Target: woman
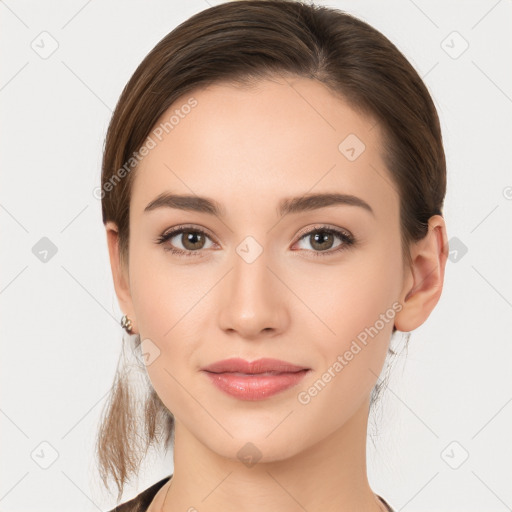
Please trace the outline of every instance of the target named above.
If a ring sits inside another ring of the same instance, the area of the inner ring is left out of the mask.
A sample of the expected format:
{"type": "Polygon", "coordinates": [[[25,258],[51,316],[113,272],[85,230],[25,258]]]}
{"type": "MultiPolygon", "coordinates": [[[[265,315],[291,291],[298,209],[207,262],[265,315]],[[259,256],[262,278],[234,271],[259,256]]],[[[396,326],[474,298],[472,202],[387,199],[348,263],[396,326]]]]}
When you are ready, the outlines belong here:
{"type": "Polygon", "coordinates": [[[135,367],[119,370],[99,433],[97,451],[103,482],[113,476],[121,497],[125,482],[135,473],[148,447],[159,442],[174,449],[174,473],[114,510],[166,511],[185,510],[376,511],[394,509],[371,489],[366,472],[366,440],[368,413],[377,396],[377,381],[395,331],[411,332],[426,320],[441,296],[448,245],[442,210],[446,186],[445,159],[438,117],[430,95],[415,70],[391,42],[367,24],[338,10],[287,0],[241,1],[209,7],[178,26],[147,55],[125,87],[111,120],[105,144],[101,184],[102,208],[116,293],[124,314],[122,320],[147,382],[142,434],[134,410],[138,404],[128,386],[135,367]]]}

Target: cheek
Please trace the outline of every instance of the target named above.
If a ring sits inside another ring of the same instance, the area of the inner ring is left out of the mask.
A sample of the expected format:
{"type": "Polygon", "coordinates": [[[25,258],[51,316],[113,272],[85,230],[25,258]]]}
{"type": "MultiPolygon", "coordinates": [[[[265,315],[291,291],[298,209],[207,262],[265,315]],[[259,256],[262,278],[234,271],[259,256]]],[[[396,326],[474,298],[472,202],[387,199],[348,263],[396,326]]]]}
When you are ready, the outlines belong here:
{"type": "Polygon", "coordinates": [[[204,286],[194,273],[194,269],[184,271],[184,266],[173,266],[170,256],[160,247],[143,247],[149,242],[141,240],[141,243],[132,247],[133,251],[130,255],[130,289],[139,328],[141,336],[158,339],[164,342],[172,337],[174,332],[183,320],[186,322],[186,316],[204,286]]]}
{"type": "Polygon", "coordinates": [[[328,277],[324,281],[326,285],[322,294],[316,294],[316,300],[320,302],[319,309],[325,316],[335,332],[345,338],[347,334],[356,335],[354,329],[359,330],[374,324],[377,319],[391,307],[398,294],[400,282],[400,269],[392,259],[388,259],[381,253],[364,256],[353,262],[345,268],[333,269],[328,277]]]}
{"type": "MultiPolygon", "coordinates": [[[[198,287],[188,284],[188,288],[183,288],[185,284],[182,279],[170,276],[170,268],[165,265],[146,265],[138,267],[138,272],[134,272],[132,284],[132,293],[142,345],[142,351],[149,353],[150,360],[146,367],[147,372],[153,387],[167,409],[180,416],[187,407],[187,393],[184,393],[183,388],[193,369],[192,364],[194,354],[197,350],[198,335],[191,321],[194,317],[193,304],[197,302],[198,287]],[[195,294],[186,291],[191,288],[196,288],[195,294]]],[[[182,275],[176,271],[177,276],[182,275]]]]}
{"type": "Polygon", "coordinates": [[[329,328],[325,329],[318,323],[317,328],[318,332],[326,333],[319,336],[310,331],[309,339],[314,340],[317,362],[310,380],[301,388],[302,393],[299,398],[300,404],[310,404],[304,410],[311,414],[323,412],[326,425],[337,425],[352,415],[368,397],[382,369],[387,353],[394,322],[393,296],[392,267],[386,272],[382,260],[372,267],[363,261],[350,267],[351,273],[334,273],[323,293],[311,296],[311,303],[315,302],[320,317],[329,328]]]}
{"type": "Polygon", "coordinates": [[[393,327],[401,281],[401,262],[395,251],[383,245],[379,250],[363,251],[346,266],[331,267],[320,281],[326,283],[321,293],[318,288],[309,287],[309,300],[328,329],[321,329],[326,334],[316,338],[319,351],[323,354],[323,365],[328,368],[335,362],[340,354],[354,370],[345,372],[347,379],[349,374],[358,379],[363,367],[369,384],[377,378],[372,372],[379,374],[386,355],[393,327]]]}
{"type": "Polygon", "coordinates": [[[196,267],[174,265],[167,259],[167,255],[159,250],[135,248],[130,256],[130,283],[131,293],[142,343],[142,350],[154,355],[152,361],[147,367],[147,372],[158,395],[170,410],[179,410],[180,404],[174,402],[184,395],[180,384],[185,382],[195,368],[197,361],[195,355],[200,348],[203,325],[199,320],[205,317],[208,309],[212,307],[208,299],[208,291],[214,286],[216,278],[212,272],[200,273],[196,267]]]}

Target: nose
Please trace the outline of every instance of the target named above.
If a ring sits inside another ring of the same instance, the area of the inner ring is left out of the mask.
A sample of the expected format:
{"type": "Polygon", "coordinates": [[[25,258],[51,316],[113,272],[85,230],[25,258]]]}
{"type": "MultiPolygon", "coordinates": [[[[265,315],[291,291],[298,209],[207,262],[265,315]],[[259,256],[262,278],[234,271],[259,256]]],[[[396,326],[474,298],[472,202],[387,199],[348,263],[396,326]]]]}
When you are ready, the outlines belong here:
{"type": "Polygon", "coordinates": [[[276,271],[267,267],[269,263],[265,251],[254,261],[248,263],[236,253],[233,258],[233,268],[223,280],[219,292],[220,297],[219,326],[227,333],[237,333],[241,338],[254,340],[263,337],[272,337],[282,332],[287,328],[289,321],[289,312],[286,305],[286,288],[283,284],[275,275],[276,271]]]}

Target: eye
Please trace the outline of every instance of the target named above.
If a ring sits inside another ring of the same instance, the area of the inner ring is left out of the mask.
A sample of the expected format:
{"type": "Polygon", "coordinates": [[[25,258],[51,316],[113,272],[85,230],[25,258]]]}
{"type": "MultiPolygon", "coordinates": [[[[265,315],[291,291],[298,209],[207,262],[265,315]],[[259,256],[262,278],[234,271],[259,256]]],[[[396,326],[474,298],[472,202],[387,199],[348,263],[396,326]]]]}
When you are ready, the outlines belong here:
{"type": "MultiPolygon", "coordinates": [[[[202,249],[206,249],[211,248],[215,244],[207,233],[203,230],[198,228],[186,226],[177,226],[156,238],[156,243],[164,246],[164,250],[172,253],[178,256],[203,256],[202,249]]],[[[355,244],[355,238],[348,231],[321,225],[323,226],[317,226],[302,234],[296,244],[300,244],[303,241],[308,241],[313,250],[302,247],[300,249],[309,251],[315,256],[328,256],[346,249],[355,244]],[[338,244],[335,243],[338,238],[338,244]]]]}
{"type": "Polygon", "coordinates": [[[213,243],[211,239],[206,232],[201,229],[184,226],[178,226],[164,233],[157,238],[156,243],[164,245],[164,250],[169,251],[174,254],[181,256],[202,256],[200,250],[210,248],[213,243]],[[207,245],[208,239],[211,243],[211,245],[207,245]]]}
{"type": "Polygon", "coordinates": [[[354,237],[347,231],[326,226],[314,226],[316,227],[301,235],[297,243],[299,243],[304,240],[309,243],[312,248],[314,256],[327,256],[347,249],[355,243],[354,237]],[[340,241],[336,246],[335,244],[336,238],[340,241]]]}

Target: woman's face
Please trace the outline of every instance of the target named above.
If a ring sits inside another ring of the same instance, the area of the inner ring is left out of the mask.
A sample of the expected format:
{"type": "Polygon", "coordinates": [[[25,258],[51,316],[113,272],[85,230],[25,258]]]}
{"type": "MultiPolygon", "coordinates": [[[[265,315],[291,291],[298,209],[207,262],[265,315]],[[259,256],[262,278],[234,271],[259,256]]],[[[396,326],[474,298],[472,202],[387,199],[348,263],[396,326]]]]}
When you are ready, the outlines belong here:
{"type": "Polygon", "coordinates": [[[179,425],[214,452],[233,459],[248,441],[256,446],[264,461],[284,459],[304,450],[347,426],[350,419],[368,407],[369,396],[383,365],[394,322],[409,284],[401,256],[398,196],[382,158],[381,132],[375,121],[357,113],[315,80],[297,78],[262,81],[253,89],[218,84],[179,99],[158,122],[169,124],[154,128],[148,152],[136,171],[130,209],[129,278],[132,316],[148,356],[147,372],[157,393],[179,425]],[[294,385],[275,394],[233,396],[213,384],[212,376],[201,369],[227,358],[255,359],[274,358],[308,369],[294,385]],[[162,201],[158,207],[146,209],[161,194],[191,196],[189,200],[162,201]],[[185,230],[157,244],[159,238],[182,224],[185,230]],[[310,199],[315,194],[340,195],[336,201],[328,198],[310,199]],[[214,215],[206,199],[219,207],[214,215]],[[185,251],[176,255],[168,249],[185,251]],[[323,231],[328,228],[341,233],[323,231]]]}

